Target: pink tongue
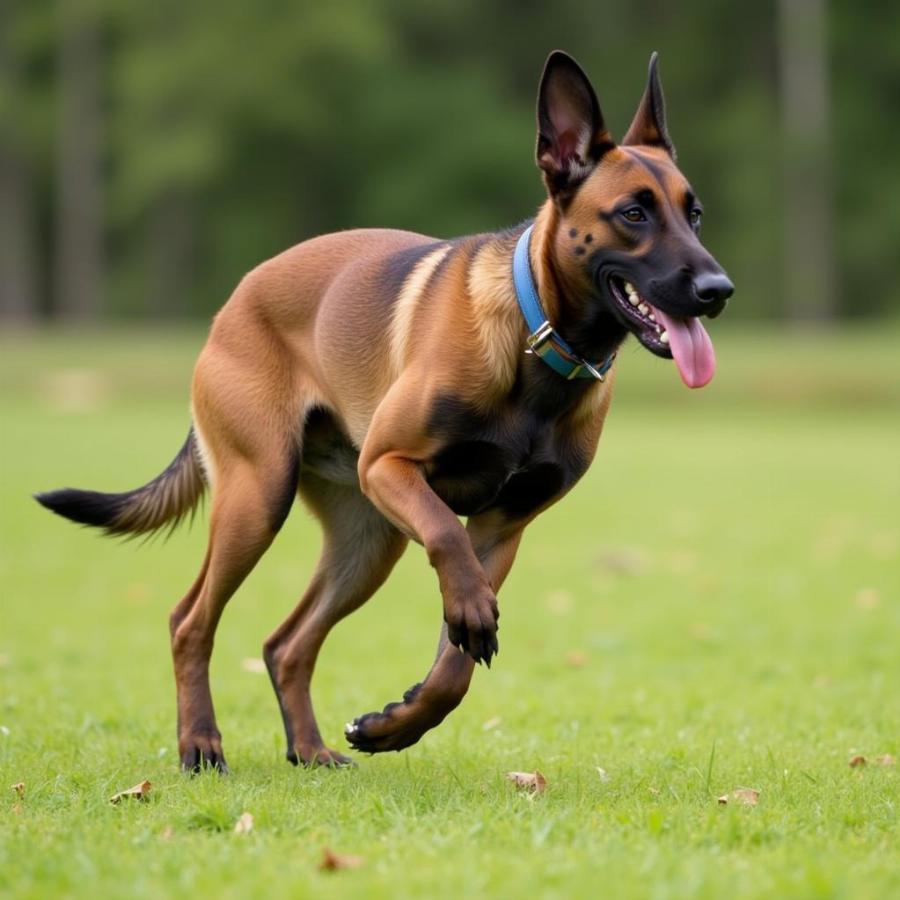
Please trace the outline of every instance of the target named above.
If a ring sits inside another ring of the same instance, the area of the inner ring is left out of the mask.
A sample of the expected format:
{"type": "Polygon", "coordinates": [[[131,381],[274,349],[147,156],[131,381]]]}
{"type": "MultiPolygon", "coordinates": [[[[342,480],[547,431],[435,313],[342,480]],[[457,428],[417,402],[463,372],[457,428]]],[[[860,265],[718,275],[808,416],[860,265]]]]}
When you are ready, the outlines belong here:
{"type": "Polygon", "coordinates": [[[703,387],[711,380],[715,372],[716,362],[713,346],[708,334],[698,319],[693,317],[685,319],[671,317],[659,309],[655,309],[655,315],[668,333],[670,349],[684,384],[691,388],[703,387]]]}

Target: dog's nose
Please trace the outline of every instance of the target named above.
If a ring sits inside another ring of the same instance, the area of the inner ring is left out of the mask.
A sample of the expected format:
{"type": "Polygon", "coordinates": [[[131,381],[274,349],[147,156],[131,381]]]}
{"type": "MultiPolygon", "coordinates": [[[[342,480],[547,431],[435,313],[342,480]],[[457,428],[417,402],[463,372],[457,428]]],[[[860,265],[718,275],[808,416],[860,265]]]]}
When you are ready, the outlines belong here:
{"type": "Polygon", "coordinates": [[[694,280],[694,290],[698,298],[704,303],[722,303],[732,296],[734,289],[734,285],[724,273],[704,273],[697,276],[694,280]]]}

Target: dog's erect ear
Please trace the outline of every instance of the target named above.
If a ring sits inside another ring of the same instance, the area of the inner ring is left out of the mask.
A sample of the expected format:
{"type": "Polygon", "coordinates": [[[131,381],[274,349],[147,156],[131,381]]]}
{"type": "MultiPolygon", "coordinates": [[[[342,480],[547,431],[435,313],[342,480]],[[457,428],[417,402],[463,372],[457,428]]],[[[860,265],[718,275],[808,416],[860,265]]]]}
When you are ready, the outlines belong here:
{"type": "Polygon", "coordinates": [[[665,102],[661,84],[658,73],[658,56],[655,51],[651,56],[649,65],[648,82],[643,96],[634,118],[622,142],[623,145],[646,145],[662,147],[675,160],[676,152],[667,130],[665,102]]]}
{"type": "Polygon", "coordinates": [[[537,115],[538,133],[536,155],[538,166],[544,171],[546,183],[551,196],[573,188],[588,175],[603,155],[615,145],[605,126],[595,93],[587,77],[575,61],[563,51],[555,51],[547,58],[539,88],[537,115]]]}

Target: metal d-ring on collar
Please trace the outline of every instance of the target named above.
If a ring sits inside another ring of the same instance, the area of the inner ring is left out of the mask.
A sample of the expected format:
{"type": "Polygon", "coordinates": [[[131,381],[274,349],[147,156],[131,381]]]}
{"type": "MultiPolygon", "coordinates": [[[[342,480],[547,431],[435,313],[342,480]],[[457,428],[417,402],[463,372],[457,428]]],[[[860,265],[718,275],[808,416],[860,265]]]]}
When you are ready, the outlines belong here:
{"type": "Polygon", "coordinates": [[[526,352],[534,353],[558,373],[567,379],[594,378],[602,382],[614,361],[615,352],[599,365],[594,365],[576,354],[563,338],[555,331],[547,319],[538,295],[531,268],[529,253],[530,242],[533,226],[528,226],[517,241],[513,262],[513,276],[517,300],[530,332],[527,340],[528,348],[526,352]]]}

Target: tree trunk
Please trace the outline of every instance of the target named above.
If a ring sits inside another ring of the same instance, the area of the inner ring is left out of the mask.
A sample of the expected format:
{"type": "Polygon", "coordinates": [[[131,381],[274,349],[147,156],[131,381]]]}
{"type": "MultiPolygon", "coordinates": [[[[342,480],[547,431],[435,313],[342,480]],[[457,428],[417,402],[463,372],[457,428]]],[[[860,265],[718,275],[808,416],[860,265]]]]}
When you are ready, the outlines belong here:
{"type": "Polygon", "coordinates": [[[102,156],[102,110],[101,37],[98,22],[79,10],[80,3],[62,1],[58,58],[59,111],[57,149],[57,198],[55,224],[55,311],[60,317],[71,320],[89,320],[97,317],[102,307],[103,255],[102,156]]]}
{"type": "Polygon", "coordinates": [[[170,189],[162,194],[155,203],[150,215],[148,241],[150,272],[147,281],[149,292],[145,309],[155,316],[185,317],[190,313],[191,297],[194,279],[195,237],[193,225],[193,208],[191,200],[184,192],[177,189],[170,189]]]}
{"type": "Polygon", "coordinates": [[[790,317],[801,320],[834,318],[837,311],[836,277],[833,250],[833,219],[830,164],[829,107],[825,0],[778,0],[778,24],[783,157],[784,237],[784,286],[787,311],[790,317]]]}
{"type": "Polygon", "coordinates": [[[14,14],[10,4],[0,3],[0,84],[5,85],[6,103],[0,115],[0,320],[4,323],[27,323],[37,318],[39,305],[37,269],[36,220],[31,176],[24,136],[16,129],[16,123],[21,121],[20,112],[23,105],[21,81],[21,62],[10,39],[14,14]]]}

